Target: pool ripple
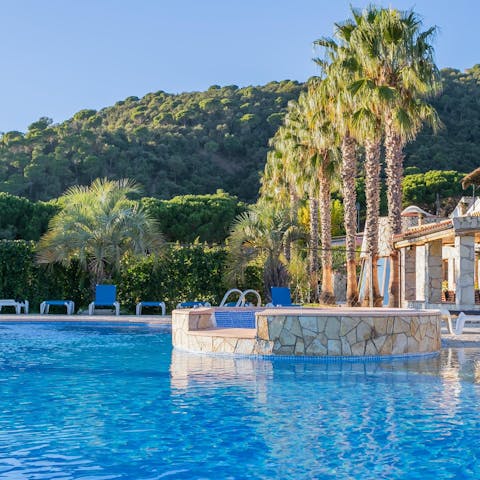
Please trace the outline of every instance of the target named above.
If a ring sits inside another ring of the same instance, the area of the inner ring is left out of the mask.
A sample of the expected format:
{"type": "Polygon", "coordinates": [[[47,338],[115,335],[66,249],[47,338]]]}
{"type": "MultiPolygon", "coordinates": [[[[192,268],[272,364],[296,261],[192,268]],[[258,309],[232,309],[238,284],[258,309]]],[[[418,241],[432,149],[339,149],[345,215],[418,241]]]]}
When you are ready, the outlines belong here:
{"type": "Polygon", "coordinates": [[[10,479],[197,479],[346,478],[377,479],[480,478],[479,350],[444,350],[440,356],[422,360],[357,363],[321,363],[274,361],[194,355],[171,350],[170,336],[164,332],[141,327],[87,325],[19,324],[0,329],[0,478],[10,479]]]}

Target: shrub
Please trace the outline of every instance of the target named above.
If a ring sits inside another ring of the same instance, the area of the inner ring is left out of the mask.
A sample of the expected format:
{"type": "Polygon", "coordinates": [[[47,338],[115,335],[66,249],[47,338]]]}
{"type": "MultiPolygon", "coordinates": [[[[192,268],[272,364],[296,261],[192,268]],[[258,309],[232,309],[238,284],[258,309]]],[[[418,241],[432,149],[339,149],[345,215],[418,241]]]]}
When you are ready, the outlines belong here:
{"type": "Polygon", "coordinates": [[[210,247],[200,244],[195,244],[188,246],[181,246],[177,244],[169,247],[160,257],[151,256],[141,259],[130,256],[125,256],[122,263],[118,279],[119,299],[123,307],[133,312],[136,303],[142,300],[161,300],[165,302],[168,310],[175,308],[176,304],[182,301],[197,299],[207,301],[213,304],[218,304],[224,293],[226,288],[222,280],[224,272],[226,259],[226,249],[219,247],[210,247]]]}
{"type": "MultiPolygon", "coordinates": [[[[208,301],[213,305],[218,304],[228,287],[224,281],[227,259],[227,250],[223,247],[210,247],[200,243],[187,246],[170,245],[160,257],[152,255],[140,258],[127,254],[122,260],[120,270],[114,280],[118,288],[118,296],[123,312],[134,313],[137,301],[157,300],[165,301],[169,312],[181,301],[198,299],[208,301]]],[[[84,310],[93,299],[93,295],[87,274],[74,261],[67,267],[60,265],[46,267],[37,264],[35,259],[36,247],[35,242],[19,240],[0,240],[0,298],[20,298],[29,300],[32,312],[38,312],[40,303],[47,299],[70,299],[75,302],[76,310],[84,310]]],[[[241,288],[254,288],[262,292],[261,270],[251,266],[247,273],[247,281],[245,285],[237,285],[241,288]]]]}

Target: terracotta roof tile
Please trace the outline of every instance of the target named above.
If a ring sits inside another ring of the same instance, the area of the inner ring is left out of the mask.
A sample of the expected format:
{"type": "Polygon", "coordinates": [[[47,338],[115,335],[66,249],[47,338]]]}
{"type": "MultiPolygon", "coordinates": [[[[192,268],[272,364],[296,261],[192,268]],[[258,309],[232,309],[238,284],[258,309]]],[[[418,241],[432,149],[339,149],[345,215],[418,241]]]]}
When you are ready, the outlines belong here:
{"type": "Polygon", "coordinates": [[[447,219],[439,222],[427,224],[411,227],[404,232],[394,235],[394,241],[398,241],[407,238],[416,237],[432,233],[439,231],[446,230],[453,228],[453,223],[451,219],[447,219]]]}

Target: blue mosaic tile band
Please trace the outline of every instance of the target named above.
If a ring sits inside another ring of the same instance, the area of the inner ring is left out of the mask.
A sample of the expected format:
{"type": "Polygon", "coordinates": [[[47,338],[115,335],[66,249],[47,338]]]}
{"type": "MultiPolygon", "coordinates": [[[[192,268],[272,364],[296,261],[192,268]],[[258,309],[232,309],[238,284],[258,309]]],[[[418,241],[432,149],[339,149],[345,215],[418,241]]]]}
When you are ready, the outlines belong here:
{"type": "Polygon", "coordinates": [[[255,311],[215,311],[215,318],[217,327],[222,328],[256,328],[255,319],[255,311]]]}
{"type": "Polygon", "coordinates": [[[281,355],[244,354],[234,353],[212,352],[198,352],[174,347],[179,350],[196,355],[223,357],[228,357],[236,359],[244,359],[278,361],[303,362],[310,363],[355,363],[378,362],[386,362],[408,360],[418,360],[438,356],[440,352],[413,353],[407,354],[381,355],[349,356],[313,356],[299,355],[295,356],[281,355]]]}

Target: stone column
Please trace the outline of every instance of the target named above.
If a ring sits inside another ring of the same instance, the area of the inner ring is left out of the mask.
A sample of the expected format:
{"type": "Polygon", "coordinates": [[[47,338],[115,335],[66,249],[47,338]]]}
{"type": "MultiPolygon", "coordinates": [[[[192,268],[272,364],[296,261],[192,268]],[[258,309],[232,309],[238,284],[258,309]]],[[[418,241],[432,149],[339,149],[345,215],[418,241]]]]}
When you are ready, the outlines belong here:
{"type": "Polygon", "coordinates": [[[458,306],[469,305],[474,305],[474,273],[475,263],[474,240],[474,235],[455,236],[456,266],[456,303],[458,306]]]}
{"type": "Polygon", "coordinates": [[[448,290],[452,290],[451,291],[455,290],[456,271],[455,258],[456,257],[452,256],[448,258],[448,290]]]}
{"type": "Polygon", "coordinates": [[[428,243],[426,246],[426,268],[425,289],[426,301],[429,303],[441,303],[441,292],[443,275],[442,254],[442,240],[436,240],[428,243]]]}
{"type": "Polygon", "coordinates": [[[402,300],[402,305],[405,301],[412,300],[416,300],[416,246],[411,246],[401,249],[401,263],[402,267],[401,276],[401,289],[403,297],[402,300]]]}
{"type": "Polygon", "coordinates": [[[417,245],[414,251],[415,256],[416,272],[415,292],[416,300],[422,301],[426,301],[426,293],[425,289],[426,279],[426,245],[417,245]]]}

